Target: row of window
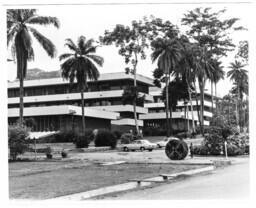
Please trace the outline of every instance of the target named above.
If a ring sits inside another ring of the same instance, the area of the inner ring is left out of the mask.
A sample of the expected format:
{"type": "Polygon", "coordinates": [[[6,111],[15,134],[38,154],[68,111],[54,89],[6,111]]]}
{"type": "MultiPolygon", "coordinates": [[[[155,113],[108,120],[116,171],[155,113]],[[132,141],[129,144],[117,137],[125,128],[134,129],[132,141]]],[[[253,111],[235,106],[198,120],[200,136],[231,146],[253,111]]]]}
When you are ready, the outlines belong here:
{"type": "MultiPolygon", "coordinates": [[[[77,88],[77,83],[72,86],[71,86],[67,84],[62,84],[64,85],[43,86],[37,87],[25,87],[24,90],[24,96],[31,96],[46,95],[61,94],[74,93],[78,93],[80,92],[78,86],[77,88]]],[[[128,85],[133,85],[132,81],[128,80],[123,80],[122,82],[118,81],[112,81],[111,83],[107,82],[106,83],[102,82],[96,82],[88,83],[89,87],[88,88],[88,92],[100,91],[119,90],[125,89],[128,85]]],[[[8,97],[19,97],[19,88],[14,88],[16,89],[8,89],[8,97]]],[[[139,92],[148,93],[148,86],[141,83],[138,83],[138,90],[139,92]]]]}

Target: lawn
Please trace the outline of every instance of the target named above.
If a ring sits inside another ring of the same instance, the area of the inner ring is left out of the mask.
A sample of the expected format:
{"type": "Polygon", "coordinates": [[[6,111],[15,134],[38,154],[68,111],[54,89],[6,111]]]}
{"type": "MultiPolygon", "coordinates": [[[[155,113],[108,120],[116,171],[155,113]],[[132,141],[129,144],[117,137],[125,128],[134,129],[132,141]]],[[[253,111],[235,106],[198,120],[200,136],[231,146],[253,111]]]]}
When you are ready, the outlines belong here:
{"type": "Polygon", "coordinates": [[[99,188],[101,187],[113,185],[127,182],[128,179],[154,177],[161,173],[172,173],[202,167],[198,165],[184,165],[162,164],[123,164],[107,166],[104,166],[87,162],[85,161],[80,160],[76,161],[59,161],[17,162],[9,163],[9,194],[11,199],[45,199],[65,195],[82,192],[99,188]]]}

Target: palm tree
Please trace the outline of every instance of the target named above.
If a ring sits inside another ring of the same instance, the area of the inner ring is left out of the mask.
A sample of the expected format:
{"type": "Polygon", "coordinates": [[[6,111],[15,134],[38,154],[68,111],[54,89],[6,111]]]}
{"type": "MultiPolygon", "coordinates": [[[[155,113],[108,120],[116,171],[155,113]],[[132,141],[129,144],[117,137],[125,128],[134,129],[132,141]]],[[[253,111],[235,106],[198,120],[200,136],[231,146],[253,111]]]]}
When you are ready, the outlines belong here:
{"type": "Polygon", "coordinates": [[[211,55],[205,46],[203,47],[201,47],[197,45],[195,45],[193,51],[194,49],[193,56],[194,56],[193,60],[195,77],[196,77],[198,82],[200,93],[200,117],[199,122],[200,120],[201,131],[204,136],[204,94],[206,81],[211,77],[211,72],[213,68],[212,63],[211,55]]]}
{"type": "Polygon", "coordinates": [[[232,82],[233,80],[236,87],[237,98],[236,107],[236,119],[237,125],[239,128],[239,101],[242,97],[243,92],[241,90],[244,86],[244,85],[248,84],[248,79],[247,70],[243,69],[246,66],[239,61],[235,60],[235,62],[230,63],[229,69],[230,68],[232,69],[227,73],[227,77],[229,77],[232,82]]]}
{"type": "Polygon", "coordinates": [[[215,86],[215,94],[216,112],[218,112],[217,105],[217,83],[222,79],[224,79],[225,71],[224,73],[223,66],[221,66],[221,62],[215,59],[214,58],[212,63],[213,69],[211,73],[211,79],[210,77],[211,83],[211,95],[212,109],[213,112],[213,83],[215,86]]]}
{"type": "Polygon", "coordinates": [[[80,36],[77,41],[77,45],[70,39],[66,39],[65,45],[70,49],[71,53],[65,53],[59,56],[59,61],[65,61],[61,64],[62,76],[63,78],[69,80],[70,84],[72,85],[76,79],[81,95],[82,120],[82,132],[84,133],[85,129],[84,106],[84,93],[88,88],[87,80],[97,80],[99,76],[99,72],[97,66],[102,66],[104,62],[103,58],[95,54],[97,46],[93,46],[94,40],[92,39],[86,40],[85,36],[80,36]]]}
{"type": "Polygon", "coordinates": [[[19,117],[20,125],[24,124],[23,123],[23,110],[24,106],[23,101],[24,92],[23,85],[24,78],[26,77],[27,67],[27,62],[34,59],[34,51],[32,47],[32,36],[36,39],[46,52],[51,58],[55,57],[56,53],[56,49],[53,43],[49,39],[44,36],[36,29],[30,25],[43,25],[41,26],[51,25],[51,24],[57,28],[60,26],[58,19],[56,17],[52,17],[38,16],[35,9],[7,9],[7,47],[12,43],[11,49],[13,58],[17,63],[17,77],[20,82],[20,108],[19,117]]]}
{"type": "Polygon", "coordinates": [[[165,105],[166,107],[166,112],[167,132],[167,137],[171,136],[170,135],[169,111],[169,87],[168,87],[170,80],[171,73],[174,71],[180,60],[182,55],[181,52],[182,47],[178,40],[176,39],[167,39],[157,38],[156,40],[151,43],[151,45],[153,48],[153,52],[151,55],[152,60],[154,63],[157,59],[158,67],[158,68],[162,70],[165,75],[166,99],[165,105]]]}

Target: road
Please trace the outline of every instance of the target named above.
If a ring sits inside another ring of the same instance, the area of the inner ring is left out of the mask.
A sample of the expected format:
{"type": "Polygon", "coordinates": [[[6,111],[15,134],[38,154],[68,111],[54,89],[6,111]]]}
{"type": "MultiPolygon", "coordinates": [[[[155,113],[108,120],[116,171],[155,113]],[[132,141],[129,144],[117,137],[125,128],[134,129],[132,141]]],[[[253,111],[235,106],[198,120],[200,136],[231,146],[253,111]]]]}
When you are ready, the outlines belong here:
{"type": "Polygon", "coordinates": [[[208,174],[195,176],[169,184],[161,185],[153,188],[129,192],[106,197],[102,199],[113,200],[155,200],[162,199],[160,200],[179,199],[177,200],[184,199],[242,199],[249,198],[250,187],[249,174],[249,159],[237,164],[236,164],[223,168],[218,169],[208,174]]]}

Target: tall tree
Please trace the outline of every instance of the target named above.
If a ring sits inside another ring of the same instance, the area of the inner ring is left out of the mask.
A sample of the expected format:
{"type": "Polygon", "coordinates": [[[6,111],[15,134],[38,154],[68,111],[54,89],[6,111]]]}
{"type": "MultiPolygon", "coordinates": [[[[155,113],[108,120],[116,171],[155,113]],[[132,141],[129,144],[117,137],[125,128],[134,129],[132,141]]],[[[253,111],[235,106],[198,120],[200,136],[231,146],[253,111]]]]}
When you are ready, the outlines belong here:
{"type": "Polygon", "coordinates": [[[158,38],[154,41],[152,41],[151,45],[153,49],[151,56],[153,62],[157,61],[158,66],[158,70],[159,69],[163,71],[162,73],[165,75],[166,99],[165,101],[166,109],[167,132],[167,137],[169,137],[171,132],[170,133],[169,112],[169,88],[168,88],[170,80],[171,73],[173,73],[181,58],[181,51],[182,47],[178,40],[179,39],[166,39],[158,38]]]}
{"type": "MultiPolygon", "coordinates": [[[[169,83],[168,88],[168,94],[166,93],[167,89],[165,86],[162,92],[162,98],[167,104],[166,100],[168,99],[169,100],[168,105],[169,103],[168,109],[169,107],[170,117],[170,133],[172,136],[172,112],[175,111],[179,100],[187,100],[189,96],[188,93],[188,86],[185,80],[184,80],[177,76],[169,83]],[[168,96],[168,97],[165,96],[169,95],[168,96]]],[[[185,110],[186,112],[186,107],[185,110]]]]}
{"type": "Polygon", "coordinates": [[[88,89],[88,85],[87,80],[97,80],[99,76],[99,72],[97,66],[103,66],[104,60],[102,57],[95,54],[97,46],[94,45],[94,40],[92,39],[86,40],[85,36],[80,36],[77,41],[77,45],[70,39],[66,39],[65,45],[70,49],[71,53],[65,53],[59,56],[59,60],[64,62],[61,65],[62,77],[70,81],[71,86],[76,80],[81,94],[82,123],[82,131],[84,134],[85,128],[84,105],[84,92],[88,89]]]}
{"type": "MultiPolygon", "coordinates": [[[[240,26],[235,28],[235,24],[239,19],[235,18],[225,19],[219,17],[224,14],[226,10],[225,9],[215,12],[212,11],[211,8],[197,8],[188,12],[182,19],[182,24],[188,26],[189,28],[187,32],[188,36],[193,39],[197,44],[198,42],[199,47],[203,48],[204,53],[209,55],[210,59],[218,59],[218,60],[222,57],[227,55],[227,52],[234,50],[235,46],[230,38],[230,33],[236,30],[240,30],[245,29],[240,26]]],[[[202,98],[204,97],[205,83],[205,79],[201,77],[198,77],[199,86],[200,86],[201,101],[200,105],[202,110],[203,106],[202,98]]],[[[203,115],[200,116],[203,118],[203,115]]]]}
{"type": "MultiPolygon", "coordinates": [[[[112,31],[105,31],[104,37],[100,37],[101,42],[106,45],[116,44],[114,45],[119,48],[119,54],[124,57],[126,64],[130,64],[130,67],[126,67],[126,73],[130,73],[134,75],[134,89],[137,95],[137,66],[140,59],[142,60],[146,58],[145,50],[148,46],[147,41],[147,31],[144,27],[142,21],[136,22],[138,21],[132,21],[131,27],[118,24],[112,31]]],[[[133,105],[135,125],[136,127],[136,134],[140,134],[138,123],[136,105],[137,101],[137,96],[134,96],[133,105]]]]}
{"type": "Polygon", "coordinates": [[[40,25],[44,26],[48,25],[52,25],[57,28],[61,25],[56,17],[50,17],[42,16],[38,16],[35,9],[8,9],[7,12],[7,47],[12,43],[11,49],[13,58],[17,63],[17,77],[20,82],[20,106],[19,117],[20,125],[24,124],[23,123],[23,113],[24,103],[23,105],[24,90],[23,83],[26,76],[27,70],[27,62],[34,60],[34,51],[32,45],[32,36],[36,39],[46,52],[51,58],[55,57],[56,53],[56,49],[53,43],[36,29],[31,25],[40,25]]]}
{"type": "Polygon", "coordinates": [[[233,80],[236,87],[237,98],[236,107],[236,117],[237,125],[239,128],[239,117],[240,101],[242,100],[243,96],[243,91],[240,90],[247,88],[245,87],[246,83],[248,86],[248,77],[247,70],[244,69],[245,65],[240,62],[236,60],[234,61],[236,62],[230,63],[229,69],[230,68],[232,69],[227,73],[227,77],[229,77],[232,82],[233,80]]]}

